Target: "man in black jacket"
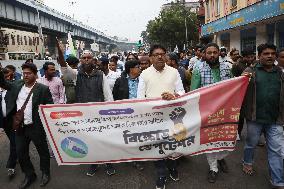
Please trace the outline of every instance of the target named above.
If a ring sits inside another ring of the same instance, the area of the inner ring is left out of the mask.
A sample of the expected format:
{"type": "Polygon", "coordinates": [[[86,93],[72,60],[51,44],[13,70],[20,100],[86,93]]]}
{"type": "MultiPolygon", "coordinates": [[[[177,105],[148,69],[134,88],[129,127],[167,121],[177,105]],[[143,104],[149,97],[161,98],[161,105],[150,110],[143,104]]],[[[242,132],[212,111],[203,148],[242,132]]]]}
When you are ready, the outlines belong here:
{"type": "MultiPolygon", "coordinates": [[[[133,99],[137,99],[137,92],[139,80],[139,76],[141,72],[140,67],[140,61],[136,60],[130,60],[125,63],[125,70],[121,75],[121,77],[117,79],[114,85],[113,92],[113,94],[114,100],[133,99]]],[[[139,162],[134,162],[134,167],[135,167],[139,170],[143,170],[144,168],[143,164],[139,162]]]]}
{"type": "Polygon", "coordinates": [[[127,61],[125,64],[125,72],[122,73],[120,78],[117,79],[114,86],[113,90],[113,94],[114,100],[130,99],[134,99],[137,98],[137,89],[139,80],[138,79],[139,76],[141,71],[140,72],[140,67],[139,63],[141,63],[137,60],[130,60],[132,61],[127,61]]]}
{"type": "Polygon", "coordinates": [[[20,110],[27,98],[32,89],[32,94],[28,102],[24,111],[24,117],[23,128],[21,132],[16,133],[16,149],[20,166],[25,175],[25,179],[24,180],[19,187],[20,189],[24,189],[28,187],[36,180],[36,176],[35,171],[29,156],[29,145],[32,140],[39,154],[40,158],[40,168],[42,172],[42,176],[40,184],[41,187],[46,185],[50,179],[50,156],[46,139],[46,135],[38,112],[40,104],[52,104],[53,102],[51,94],[49,89],[47,86],[40,84],[36,82],[37,76],[37,67],[33,64],[26,64],[26,63],[22,65],[23,75],[23,80],[19,80],[12,83],[7,82],[4,78],[3,72],[0,70],[0,87],[5,89],[10,92],[9,97],[10,99],[6,105],[7,109],[6,111],[8,115],[12,112],[20,110]]]}
{"type": "MultiPolygon", "coordinates": [[[[12,129],[12,113],[14,112],[10,112],[8,115],[6,109],[6,104],[9,104],[10,98],[10,92],[2,88],[0,88],[0,128],[3,128],[7,137],[8,137],[10,144],[10,150],[9,157],[7,162],[6,167],[8,170],[8,175],[9,179],[12,179],[15,175],[15,170],[17,159],[16,150],[15,137],[15,133],[12,129]]],[[[10,81],[11,82],[14,80],[10,73],[8,69],[4,68],[3,71],[6,80],[10,81]]]]}

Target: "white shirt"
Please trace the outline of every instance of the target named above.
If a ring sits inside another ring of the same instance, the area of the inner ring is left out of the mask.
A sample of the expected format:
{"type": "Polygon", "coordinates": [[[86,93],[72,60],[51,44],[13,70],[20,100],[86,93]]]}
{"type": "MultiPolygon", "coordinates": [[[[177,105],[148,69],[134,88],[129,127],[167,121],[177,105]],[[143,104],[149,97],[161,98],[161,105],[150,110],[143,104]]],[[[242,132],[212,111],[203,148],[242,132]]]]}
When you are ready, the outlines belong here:
{"type": "Polygon", "coordinates": [[[198,61],[200,61],[200,59],[196,56],[195,56],[191,58],[189,62],[189,69],[193,69],[193,68],[198,61]]]}
{"type": "MultiPolygon", "coordinates": [[[[30,88],[29,88],[24,85],[23,86],[20,91],[18,95],[18,97],[16,101],[17,107],[17,111],[20,110],[29,94],[30,90],[31,92],[32,87],[30,88]]],[[[28,102],[24,111],[24,124],[27,125],[31,124],[33,123],[32,116],[32,100],[33,94],[32,94],[28,102]]]]}
{"type": "MultiPolygon", "coordinates": [[[[174,92],[180,95],[183,95],[185,92],[180,76],[180,75],[177,70],[166,65],[165,66],[165,67],[161,72],[156,70],[153,66],[153,65],[151,66],[142,72],[142,74],[139,78],[139,80],[137,92],[137,98],[142,98],[157,97],[161,97],[161,94],[158,95],[160,96],[151,96],[151,95],[148,89],[149,89],[149,84],[144,81],[143,77],[143,73],[146,74],[148,73],[146,72],[150,72],[150,74],[157,74],[162,76],[165,73],[174,73],[176,78],[173,88],[174,88],[174,92]],[[170,70],[175,70],[172,72],[167,72],[170,70]]],[[[157,80],[153,82],[155,82],[155,86],[157,86],[157,88],[163,88],[163,90],[166,90],[162,92],[170,92],[171,90],[165,88],[166,84],[164,85],[163,86],[163,81],[159,80],[157,80]]],[[[152,80],[154,79],[153,77],[152,80]]]]}
{"type": "Polygon", "coordinates": [[[116,79],[117,79],[122,75],[118,72],[115,72],[111,70],[110,69],[108,75],[106,75],[106,77],[108,81],[111,91],[113,91],[113,89],[116,79]]]}
{"type": "Polygon", "coordinates": [[[2,112],[4,119],[7,115],[6,114],[6,105],[5,98],[7,91],[3,89],[0,89],[0,93],[2,93],[2,100],[1,98],[2,102],[1,100],[2,104],[1,102],[2,106],[2,112]]]}

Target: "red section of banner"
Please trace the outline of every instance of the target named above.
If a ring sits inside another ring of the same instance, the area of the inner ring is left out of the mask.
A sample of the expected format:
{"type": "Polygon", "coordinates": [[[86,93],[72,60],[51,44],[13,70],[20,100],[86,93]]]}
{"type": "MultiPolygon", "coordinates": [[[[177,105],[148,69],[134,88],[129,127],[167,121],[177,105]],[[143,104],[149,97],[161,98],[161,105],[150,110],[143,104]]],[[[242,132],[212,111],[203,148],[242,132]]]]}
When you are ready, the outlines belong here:
{"type": "Polygon", "coordinates": [[[200,89],[200,107],[201,121],[200,140],[200,144],[206,144],[211,142],[224,141],[235,141],[236,137],[237,129],[237,124],[239,120],[239,116],[240,110],[246,90],[248,85],[249,79],[248,77],[241,77],[234,80],[228,81],[230,82],[225,81],[221,84],[217,85],[213,87],[207,87],[200,89]]]}
{"type": "Polygon", "coordinates": [[[51,118],[54,119],[68,118],[73,117],[82,117],[83,115],[83,113],[79,111],[61,111],[59,112],[51,112],[50,115],[51,118]]]}

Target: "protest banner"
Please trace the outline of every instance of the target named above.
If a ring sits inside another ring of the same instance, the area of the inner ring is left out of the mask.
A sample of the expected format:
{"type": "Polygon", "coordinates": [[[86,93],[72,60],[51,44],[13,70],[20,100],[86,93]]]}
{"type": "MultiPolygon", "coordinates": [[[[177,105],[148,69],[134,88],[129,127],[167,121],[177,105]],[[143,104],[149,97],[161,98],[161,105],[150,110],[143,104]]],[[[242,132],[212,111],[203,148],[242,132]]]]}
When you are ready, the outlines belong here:
{"type": "Polygon", "coordinates": [[[158,160],[166,157],[173,158],[177,158],[183,155],[196,155],[200,154],[226,150],[230,151],[234,150],[236,142],[237,127],[241,105],[250,79],[245,76],[228,80],[193,91],[171,101],[165,101],[160,98],[150,99],[143,99],[81,104],[51,105],[44,105],[40,106],[40,114],[47,136],[59,165],[93,164],[126,162],[131,161],[137,161],[158,160]]]}

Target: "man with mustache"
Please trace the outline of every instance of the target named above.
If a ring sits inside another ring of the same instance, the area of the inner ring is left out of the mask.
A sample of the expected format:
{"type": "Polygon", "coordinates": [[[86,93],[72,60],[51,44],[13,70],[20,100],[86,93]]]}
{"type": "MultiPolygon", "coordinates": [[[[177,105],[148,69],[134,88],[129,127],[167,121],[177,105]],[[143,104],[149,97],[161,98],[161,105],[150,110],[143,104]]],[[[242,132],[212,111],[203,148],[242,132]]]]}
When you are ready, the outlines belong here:
{"type": "MultiPolygon", "coordinates": [[[[152,65],[141,73],[139,80],[137,92],[137,98],[156,98],[161,97],[165,100],[175,100],[176,96],[181,95],[185,93],[181,79],[179,74],[177,70],[167,65],[166,49],[160,45],[153,45],[150,50],[150,61],[152,65]]],[[[168,168],[170,178],[174,181],[178,181],[179,177],[177,169],[177,165],[175,160],[164,159],[160,160],[154,162],[157,171],[158,177],[156,181],[156,189],[165,189],[166,180],[167,174],[167,170],[168,168]]]]}
{"type": "Polygon", "coordinates": [[[276,54],[276,46],[271,44],[262,44],[257,47],[259,61],[257,63],[254,67],[249,67],[244,71],[243,75],[251,75],[251,79],[247,91],[243,106],[244,108],[244,114],[247,121],[247,132],[246,143],[244,148],[243,167],[243,172],[249,175],[254,174],[253,163],[254,152],[257,144],[262,133],[265,134],[267,149],[270,180],[273,188],[284,189],[284,176],[282,150],[282,146],[284,142],[283,132],[284,118],[284,73],[279,66],[275,66],[276,54]]]}
{"type": "MultiPolygon", "coordinates": [[[[219,46],[214,43],[209,43],[204,47],[205,53],[205,61],[200,65],[194,68],[191,83],[191,90],[193,90],[221,81],[231,78],[231,71],[228,62],[219,62],[219,46]]],[[[215,183],[217,178],[218,172],[218,165],[223,172],[226,173],[228,172],[228,168],[224,158],[229,154],[226,150],[221,152],[215,152],[206,154],[210,169],[208,176],[208,182],[215,183]]]]}
{"type": "MultiPolygon", "coordinates": [[[[81,66],[79,66],[78,71],[72,68],[66,63],[64,59],[63,52],[58,41],[57,42],[58,53],[59,55],[58,61],[61,67],[62,74],[65,79],[75,81],[75,90],[76,102],[79,103],[96,102],[113,101],[113,98],[111,90],[105,74],[101,71],[97,69],[94,61],[92,52],[88,51],[84,51],[82,55],[80,60],[81,66]]],[[[94,176],[97,168],[96,164],[91,165],[87,173],[87,176],[94,176]]],[[[117,171],[113,168],[111,164],[106,164],[106,170],[108,175],[113,175],[117,171]]]]}

